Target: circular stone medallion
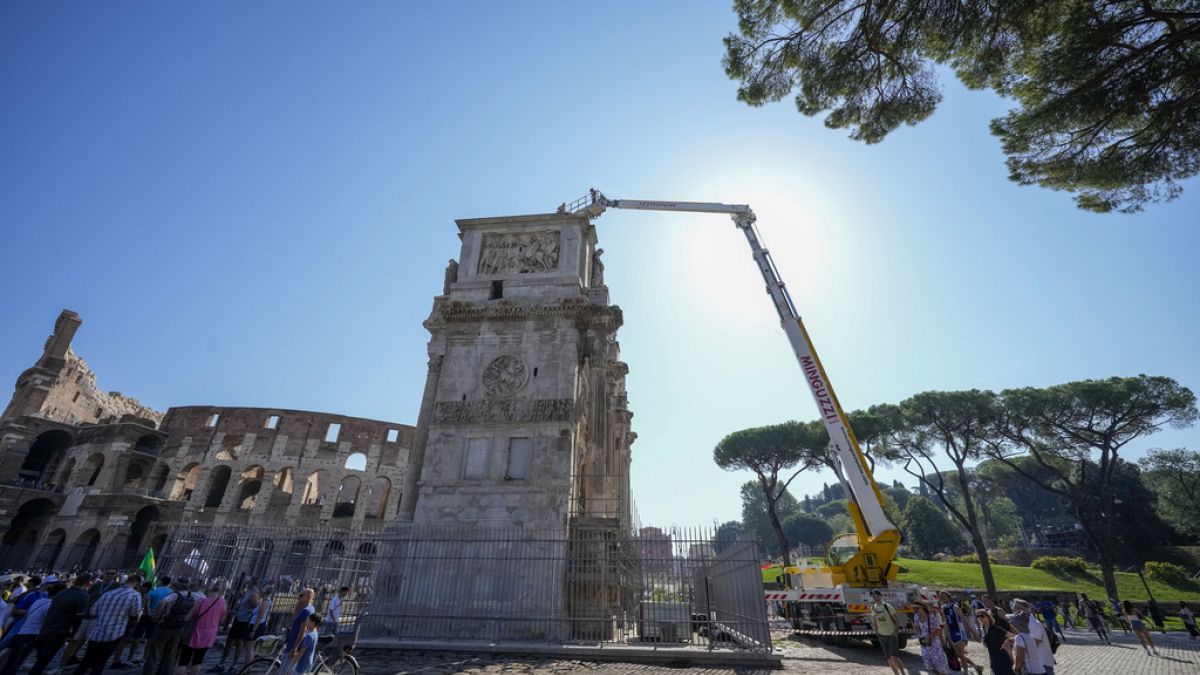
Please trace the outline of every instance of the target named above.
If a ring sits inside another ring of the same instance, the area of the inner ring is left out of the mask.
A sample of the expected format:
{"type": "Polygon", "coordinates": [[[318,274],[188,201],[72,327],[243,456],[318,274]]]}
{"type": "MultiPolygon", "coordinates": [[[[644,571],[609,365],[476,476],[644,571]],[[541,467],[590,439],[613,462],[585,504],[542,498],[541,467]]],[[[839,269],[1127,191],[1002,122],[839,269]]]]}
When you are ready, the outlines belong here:
{"type": "Polygon", "coordinates": [[[491,397],[504,397],[511,396],[520,390],[527,384],[529,377],[529,372],[525,362],[516,356],[504,355],[496,358],[485,368],[482,378],[487,395],[491,397]]]}

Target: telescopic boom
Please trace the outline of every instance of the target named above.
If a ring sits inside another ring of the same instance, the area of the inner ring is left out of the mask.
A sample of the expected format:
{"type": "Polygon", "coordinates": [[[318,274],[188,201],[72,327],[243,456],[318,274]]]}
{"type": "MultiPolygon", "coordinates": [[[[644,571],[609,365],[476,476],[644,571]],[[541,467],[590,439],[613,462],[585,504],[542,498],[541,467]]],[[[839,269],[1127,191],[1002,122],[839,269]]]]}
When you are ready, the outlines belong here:
{"type": "Polygon", "coordinates": [[[839,475],[855,508],[851,509],[860,537],[860,546],[878,538],[899,545],[899,533],[884,512],[882,496],[872,476],[862,452],[789,294],[767,249],[763,248],[755,223],[756,216],[748,205],[696,202],[612,199],[593,189],[583,198],[559,207],[560,212],[582,213],[594,218],[599,216],[608,208],[643,210],[729,214],[736,225],[745,235],[771,298],[808,385],[829,436],[833,451],[842,469],[839,475]]]}

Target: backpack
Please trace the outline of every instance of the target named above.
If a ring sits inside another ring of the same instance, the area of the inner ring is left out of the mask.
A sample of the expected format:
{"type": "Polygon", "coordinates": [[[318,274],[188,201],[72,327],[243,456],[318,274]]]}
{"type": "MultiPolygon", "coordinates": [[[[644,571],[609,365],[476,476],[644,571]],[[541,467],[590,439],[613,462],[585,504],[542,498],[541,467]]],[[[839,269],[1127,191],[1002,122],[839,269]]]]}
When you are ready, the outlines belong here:
{"type": "Polygon", "coordinates": [[[162,627],[170,629],[183,628],[187,623],[186,618],[195,605],[195,598],[190,594],[183,594],[176,592],[175,594],[176,599],[161,620],[162,627]]]}

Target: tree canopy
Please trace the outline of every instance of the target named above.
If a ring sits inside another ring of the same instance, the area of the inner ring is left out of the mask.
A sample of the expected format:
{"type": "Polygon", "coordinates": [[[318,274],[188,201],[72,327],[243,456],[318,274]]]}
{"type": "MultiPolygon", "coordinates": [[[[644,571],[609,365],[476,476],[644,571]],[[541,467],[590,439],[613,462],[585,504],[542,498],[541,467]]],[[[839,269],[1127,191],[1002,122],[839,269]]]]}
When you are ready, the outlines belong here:
{"type": "Polygon", "coordinates": [[[1140,462],[1145,482],[1157,497],[1159,509],[1164,519],[1180,532],[1195,537],[1200,537],[1200,452],[1190,451],[1184,448],[1151,450],[1140,462]]]}
{"type": "Polygon", "coordinates": [[[1072,192],[1079,207],[1095,211],[1139,211],[1147,203],[1173,199],[1181,193],[1179,181],[1200,173],[1200,8],[1194,0],[1150,0],[1139,2],[1060,0],[981,0],[974,2],[835,0],[734,0],[740,30],[725,38],[724,70],[739,83],[738,99],[756,106],[793,94],[798,111],[808,116],[826,113],[825,126],[850,129],[852,138],[875,144],[902,124],[917,124],[930,116],[943,97],[937,79],[938,66],[949,67],[968,88],[990,89],[1014,102],[1014,108],[991,124],[991,132],[1000,139],[1012,181],[1072,192]]]}

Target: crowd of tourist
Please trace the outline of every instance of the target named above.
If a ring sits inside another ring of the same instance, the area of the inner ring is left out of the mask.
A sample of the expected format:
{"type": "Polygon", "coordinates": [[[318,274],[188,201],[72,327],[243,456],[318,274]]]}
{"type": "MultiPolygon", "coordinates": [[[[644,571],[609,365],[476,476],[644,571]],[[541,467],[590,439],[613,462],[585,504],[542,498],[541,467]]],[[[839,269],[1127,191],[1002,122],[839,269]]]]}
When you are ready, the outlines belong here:
{"type": "MultiPolygon", "coordinates": [[[[140,670],[142,675],[199,675],[206,653],[215,646],[221,625],[231,621],[219,660],[208,673],[238,672],[256,658],[256,640],[269,632],[275,592],[252,577],[232,594],[227,584],[164,576],[148,582],[139,572],[120,576],[114,568],[98,574],[8,576],[0,579],[0,675],[16,675],[28,664],[28,675],[43,675],[56,657],[60,657],[57,675],[99,675],[105,670],[140,670]]],[[[282,675],[302,674],[312,669],[320,625],[325,624],[336,634],[349,588],[344,585],[328,603],[327,620],[315,611],[313,588],[298,589],[284,644],[282,675]]],[[[289,580],[282,580],[283,588],[290,588],[289,580]]]]}
{"type": "MultiPolygon", "coordinates": [[[[1060,603],[1054,597],[1044,596],[1035,602],[1015,597],[1009,602],[1007,612],[989,593],[957,600],[949,591],[940,591],[937,603],[916,602],[912,619],[912,628],[919,643],[923,664],[929,672],[944,675],[954,672],[984,672],[984,665],[968,655],[968,644],[973,641],[985,647],[988,668],[996,675],[1055,675],[1055,653],[1067,637],[1063,627],[1077,628],[1076,620],[1082,618],[1104,643],[1111,644],[1109,625],[1135,635],[1147,655],[1159,655],[1151,634],[1151,623],[1165,634],[1165,616],[1155,600],[1150,600],[1144,611],[1128,601],[1111,600],[1112,616],[1108,615],[1103,604],[1081,593],[1072,612],[1072,603],[1060,603]]],[[[899,653],[897,637],[904,620],[897,618],[896,608],[883,601],[881,591],[874,591],[871,609],[871,621],[884,655],[895,675],[907,674],[899,653]]],[[[1200,637],[1194,613],[1185,602],[1180,600],[1178,614],[1192,640],[1200,637]]]]}

